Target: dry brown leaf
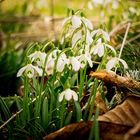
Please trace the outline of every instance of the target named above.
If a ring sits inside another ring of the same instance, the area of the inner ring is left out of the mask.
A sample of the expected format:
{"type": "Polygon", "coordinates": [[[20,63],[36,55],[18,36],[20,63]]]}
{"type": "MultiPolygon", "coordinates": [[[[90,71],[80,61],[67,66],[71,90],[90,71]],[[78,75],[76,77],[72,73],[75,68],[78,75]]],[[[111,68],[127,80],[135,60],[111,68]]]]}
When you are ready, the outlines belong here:
{"type": "Polygon", "coordinates": [[[103,115],[98,118],[100,121],[104,121],[116,123],[127,125],[129,125],[133,126],[140,121],[140,97],[130,96],[128,96],[125,101],[121,104],[117,106],[113,109],[103,115]]]}
{"type": "MultiPolygon", "coordinates": [[[[59,130],[55,132],[48,135],[49,136],[44,137],[44,140],[87,140],[89,136],[89,135],[92,125],[93,122],[89,121],[82,121],[84,122],[80,122],[76,123],[66,126],[59,130]]],[[[131,126],[129,126],[120,124],[116,124],[105,122],[99,122],[100,134],[100,140],[124,140],[124,137],[127,132],[133,127],[131,126]]],[[[140,138],[140,137],[132,136],[131,137],[132,139],[130,140],[137,140],[137,138],[140,138]]]]}
{"type": "Polygon", "coordinates": [[[127,77],[123,77],[118,75],[113,72],[111,72],[104,70],[100,70],[102,71],[92,72],[89,74],[91,75],[89,76],[94,77],[103,81],[106,83],[108,83],[116,86],[121,88],[125,88],[135,92],[137,93],[140,92],[140,82],[138,82],[134,80],[127,77]]]}
{"type": "MultiPolygon", "coordinates": [[[[128,96],[124,102],[123,103],[112,110],[101,116],[99,116],[99,125],[100,131],[99,129],[100,135],[100,140],[136,140],[140,139],[140,113],[139,115],[140,109],[140,98],[138,97],[132,96],[128,96]]],[[[44,137],[44,140],[75,140],[79,139],[80,140],[84,140],[88,139],[92,124],[92,122],[91,121],[83,122],[76,123],[66,126],[59,130],[55,132],[48,135],[49,136],[44,137]]]]}

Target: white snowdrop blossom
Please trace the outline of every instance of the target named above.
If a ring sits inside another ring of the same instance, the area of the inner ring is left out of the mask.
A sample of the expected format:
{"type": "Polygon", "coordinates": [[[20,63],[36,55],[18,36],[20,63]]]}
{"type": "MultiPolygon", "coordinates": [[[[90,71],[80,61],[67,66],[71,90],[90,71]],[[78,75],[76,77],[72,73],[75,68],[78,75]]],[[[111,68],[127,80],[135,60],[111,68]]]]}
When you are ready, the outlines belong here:
{"type": "Polygon", "coordinates": [[[77,42],[82,38],[82,31],[80,30],[78,31],[73,35],[72,40],[72,47],[74,47],[77,42]]]}
{"type": "Polygon", "coordinates": [[[85,25],[88,29],[93,30],[93,24],[87,19],[83,17],[82,20],[85,25]]]}
{"type": "Polygon", "coordinates": [[[92,67],[93,65],[91,58],[91,55],[88,53],[84,54],[79,55],[81,56],[77,56],[78,59],[80,63],[80,67],[83,68],[86,66],[86,65],[88,61],[89,66],[92,67]]]}
{"type": "Polygon", "coordinates": [[[64,99],[68,101],[72,100],[72,99],[76,101],[78,101],[78,97],[77,93],[73,90],[72,90],[69,88],[60,93],[59,98],[58,97],[59,102],[62,102],[63,98],[64,99]]]}
{"type": "Polygon", "coordinates": [[[59,53],[62,51],[55,49],[57,50],[53,50],[49,55],[47,59],[46,66],[45,67],[45,71],[48,75],[52,75],[55,67],[55,62],[57,58],[58,54],[59,53]]]}
{"type": "Polygon", "coordinates": [[[67,57],[65,53],[64,53],[60,55],[57,61],[56,68],[56,69],[58,72],[62,72],[64,70],[65,66],[68,62],[68,61],[67,57]]]}
{"type": "Polygon", "coordinates": [[[52,59],[56,59],[58,55],[61,51],[57,49],[54,50],[50,53],[48,57],[48,61],[52,59]]]}
{"type": "Polygon", "coordinates": [[[111,46],[107,44],[101,42],[103,41],[100,39],[102,38],[98,39],[96,44],[93,48],[92,46],[90,53],[93,53],[95,56],[96,54],[100,57],[102,57],[103,56],[105,51],[105,47],[107,47],[112,50],[112,51],[115,55],[116,53],[115,49],[111,46]]]}
{"type": "Polygon", "coordinates": [[[36,75],[34,74],[39,74],[37,75],[42,76],[43,70],[42,72],[42,68],[41,70],[38,66],[34,66],[31,64],[27,64],[27,65],[23,67],[18,71],[17,76],[18,77],[22,76],[23,74],[29,78],[32,78],[36,75]]]}
{"type": "Polygon", "coordinates": [[[86,35],[86,44],[90,46],[92,44],[93,40],[89,30],[87,30],[86,35]]]}
{"type": "Polygon", "coordinates": [[[92,52],[95,56],[96,54],[100,57],[102,57],[104,54],[104,46],[100,38],[99,40],[98,38],[97,43],[91,50],[91,54],[92,52]]]}
{"type": "Polygon", "coordinates": [[[106,65],[106,69],[109,70],[110,70],[114,67],[116,67],[117,63],[118,65],[120,61],[121,62],[124,68],[127,69],[128,67],[127,63],[122,59],[115,57],[111,59],[110,59],[106,65]]]}
{"type": "Polygon", "coordinates": [[[46,57],[46,53],[39,51],[35,51],[35,52],[31,54],[28,56],[31,60],[31,62],[35,62],[39,65],[37,66],[44,66],[44,64],[46,57]]]}
{"type": "Polygon", "coordinates": [[[72,68],[73,71],[79,71],[80,67],[80,63],[76,57],[70,57],[69,60],[69,64],[72,68]]]}
{"type": "Polygon", "coordinates": [[[79,17],[75,15],[74,14],[71,18],[72,26],[72,28],[76,29],[76,28],[80,27],[82,22],[81,21],[80,17],[79,17]]]}
{"type": "Polygon", "coordinates": [[[105,31],[101,29],[96,29],[98,30],[95,30],[91,32],[91,36],[94,37],[96,35],[97,36],[102,35],[103,37],[106,41],[110,41],[110,37],[108,33],[105,31]]]}
{"type": "Polygon", "coordinates": [[[53,59],[49,59],[51,60],[48,60],[46,64],[45,71],[48,75],[52,75],[54,70],[55,64],[55,60],[53,59]]]}

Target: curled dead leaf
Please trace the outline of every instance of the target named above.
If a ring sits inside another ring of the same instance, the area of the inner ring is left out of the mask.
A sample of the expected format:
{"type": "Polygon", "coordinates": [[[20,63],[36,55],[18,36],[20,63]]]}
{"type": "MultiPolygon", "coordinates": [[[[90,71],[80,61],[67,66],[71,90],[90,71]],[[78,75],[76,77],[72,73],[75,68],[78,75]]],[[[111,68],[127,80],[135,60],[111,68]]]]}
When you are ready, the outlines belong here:
{"type": "Polygon", "coordinates": [[[93,77],[94,77],[105,82],[106,83],[110,83],[108,84],[114,85],[120,88],[124,88],[129,90],[130,91],[131,91],[139,96],[140,96],[140,82],[138,82],[134,80],[127,77],[120,76],[115,73],[110,71],[111,72],[104,70],[100,70],[102,71],[92,72],[91,70],[90,76],[93,77]]]}
{"type": "MultiPolygon", "coordinates": [[[[119,105],[115,108],[105,114],[101,116],[99,116],[99,124],[100,140],[139,140],[140,138],[140,113],[139,115],[140,110],[139,105],[140,107],[140,98],[138,97],[132,96],[128,96],[124,102],[120,105],[119,105]]],[[[81,122],[75,123],[64,127],[59,130],[44,137],[44,140],[75,140],[79,139],[80,140],[84,140],[88,139],[89,135],[92,125],[95,122],[89,121],[83,121],[81,122]]]]}
{"type": "Polygon", "coordinates": [[[121,104],[117,106],[113,109],[103,115],[98,118],[100,121],[104,121],[116,123],[127,125],[129,125],[133,126],[140,121],[140,97],[130,96],[128,96],[125,101],[121,104]]]}
{"type": "MultiPolygon", "coordinates": [[[[93,122],[91,121],[84,121],[80,122],[68,125],[59,130],[44,137],[44,140],[79,140],[87,140],[89,137],[90,132],[93,122]]],[[[133,127],[128,125],[117,124],[105,122],[99,122],[100,134],[100,140],[124,140],[124,135],[133,127]]],[[[140,138],[140,137],[132,136],[133,140],[137,140],[137,138],[140,138]]]]}

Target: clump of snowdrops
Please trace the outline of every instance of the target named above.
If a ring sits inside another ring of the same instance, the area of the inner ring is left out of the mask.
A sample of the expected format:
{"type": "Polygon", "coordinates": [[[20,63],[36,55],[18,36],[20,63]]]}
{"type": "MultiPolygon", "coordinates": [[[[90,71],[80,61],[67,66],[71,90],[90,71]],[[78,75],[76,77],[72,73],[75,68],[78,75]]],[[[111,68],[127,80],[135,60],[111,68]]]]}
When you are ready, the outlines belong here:
{"type": "Polygon", "coordinates": [[[37,130],[41,132],[49,133],[54,131],[70,123],[85,120],[91,120],[95,117],[92,113],[92,109],[88,113],[89,107],[93,108],[96,94],[97,90],[102,89],[103,85],[96,79],[90,78],[87,74],[87,69],[92,69],[95,64],[99,66],[95,70],[107,69],[109,71],[115,71],[120,68],[124,70],[127,69],[127,65],[125,61],[120,58],[113,47],[109,45],[110,38],[108,32],[102,29],[94,29],[93,24],[79,11],[73,12],[72,10],[72,14],[64,20],[60,42],[56,45],[52,42],[42,45],[38,43],[33,45],[28,49],[27,54],[26,61],[26,65],[21,68],[17,73],[17,77],[21,77],[24,87],[23,105],[23,109],[22,113],[18,117],[19,126],[24,126],[28,123],[32,121],[38,129],[37,130]],[[80,102],[85,93],[90,91],[90,95],[83,114],[80,104],[80,102]]]}

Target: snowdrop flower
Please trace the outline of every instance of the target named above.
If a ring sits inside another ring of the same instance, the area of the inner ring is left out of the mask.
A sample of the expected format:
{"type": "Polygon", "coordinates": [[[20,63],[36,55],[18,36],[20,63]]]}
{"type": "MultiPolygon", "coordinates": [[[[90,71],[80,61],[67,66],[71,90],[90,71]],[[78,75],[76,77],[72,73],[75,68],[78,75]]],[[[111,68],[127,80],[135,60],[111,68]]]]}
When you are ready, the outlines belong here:
{"type": "Polygon", "coordinates": [[[77,56],[78,59],[80,63],[80,67],[83,68],[86,66],[86,65],[88,61],[89,66],[92,67],[93,66],[91,58],[91,55],[88,53],[84,54],[79,55],[81,56],[77,56]]]}
{"type": "Polygon", "coordinates": [[[73,35],[72,40],[72,47],[74,47],[77,42],[82,38],[82,31],[80,30],[78,31],[73,35]]]}
{"type": "Polygon", "coordinates": [[[56,68],[56,69],[58,72],[62,72],[64,70],[65,66],[68,62],[68,61],[67,57],[65,53],[64,53],[60,55],[57,61],[56,68]]]}
{"type": "Polygon", "coordinates": [[[35,51],[35,52],[31,54],[28,56],[31,60],[31,62],[35,62],[39,65],[37,66],[44,66],[45,59],[46,57],[46,53],[39,51],[35,51]]]}
{"type": "Polygon", "coordinates": [[[75,15],[74,15],[71,17],[72,27],[75,29],[81,26],[81,22],[82,24],[80,17],[79,17],[75,15]]]}
{"type": "Polygon", "coordinates": [[[106,41],[110,41],[110,38],[108,33],[101,29],[96,29],[98,30],[95,30],[91,32],[91,36],[94,37],[95,35],[99,36],[100,35],[104,36],[103,37],[106,41]]]}
{"type": "Polygon", "coordinates": [[[90,34],[89,30],[87,30],[86,35],[86,44],[90,46],[93,41],[91,34],[90,34]]]}
{"type": "Polygon", "coordinates": [[[91,49],[91,54],[92,52],[95,56],[96,54],[100,57],[102,57],[104,54],[105,46],[112,50],[114,53],[115,55],[116,53],[115,49],[111,46],[107,44],[103,43],[102,42],[101,38],[97,40],[97,44],[92,48],[91,49]]]}
{"type": "Polygon", "coordinates": [[[45,70],[48,75],[52,75],[55,67],[55,62],[58,56],[58,53],[62,52],[61,51],[56,49],[54,50],[49,54],[46,64],[45,70]]]}
{"type": "Polygon", "coordinates": [[[67,89],[60,93],[59,98],[58,99],[60,103],[64,98],[68,101],[70,101],[72,99],[76,101],[78,100],[78,96],[76,92],[68,88],[69,89],[67,89]]]}
{"type": "Polygon", "coordinates": [[[54,50],[50,53],[48,57],[48,61],[52,59],[56,59],[58,55],[61,51],[57,49],[54,50]]]}
{"type": "Polygon", "coordinates": [[[45,71],[48,75],[52,75],[54,70],[55,64],[55,60],[53,59],[49,60],[48,60],[46,64],[45,71]]]}
{"type": "Polygon", "coordinates": [[[100,57],[102,57],[104,54],[104,46],[100,38],[99,40],[98,38],[97,43],[91,50],[91,54],[92,52],[95,56],[96,54],[100,57]]]}
{"type": "Polygon", "coordinates": [[[83,17],[82,20],[85,25],[88,29],[93,30],[93,26],[91,22],[87,19],[83,17]]]}
{"type": "Polygon", "coordinates": [[[23,74],[27,76],[29,78],[33,78],[34,77],[36,73],[40,76],[42,76],[43,71],[41,71],[43,70],[37,67],[38,66],[34,66],[31,64],[27,64],[27,65],[23,67],[18,71],[17,76],[18,77],[22,76],[23,74]]]}
{"type": "Polygon", "coordinates": [[[115,57],[111,59],[110,59],[106,65],[106,69],[109,70],[110,70],[118,64],[119,64],[120,61],[126,70],[128,67],[127,63],[122,59],[115,57]]]}
{"type": "Polygon", "coordinates": [[[73,66],[72,67],[72,70],[77,71],[79,71],[80,67],[80,63],[76,57],[70,57],[69,60],[69,65],[73,66]]]}

